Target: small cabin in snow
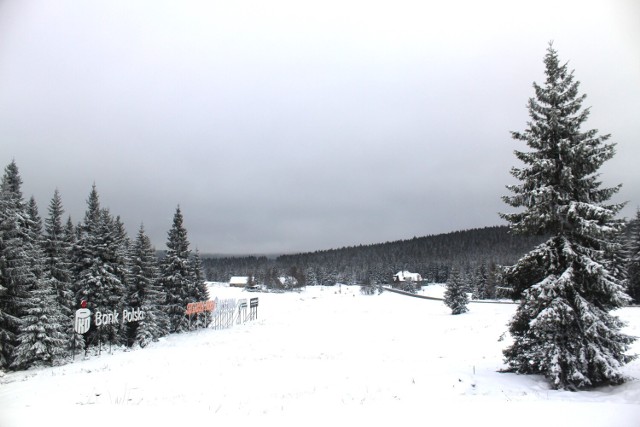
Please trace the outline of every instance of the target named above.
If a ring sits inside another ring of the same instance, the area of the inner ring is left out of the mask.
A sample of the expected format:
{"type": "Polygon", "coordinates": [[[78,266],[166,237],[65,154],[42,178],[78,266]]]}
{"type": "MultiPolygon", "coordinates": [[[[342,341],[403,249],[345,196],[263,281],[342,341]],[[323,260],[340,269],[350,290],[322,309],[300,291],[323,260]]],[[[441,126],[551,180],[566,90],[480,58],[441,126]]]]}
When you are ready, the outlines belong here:
{"type": "Polygon", "coordinates": [[[247,287],[249,284],[249,277],[245,276],[234,276],[230,278],[229,285],[231,287],[247,287]]]}
{"type": "Polygon", "coordinates": [[[394,283],[405,282],[422,282],[423,280],[420,274],[418,273],[412,273],[408,271],[400,271],[393,276],[393,281],[394,283]]]}

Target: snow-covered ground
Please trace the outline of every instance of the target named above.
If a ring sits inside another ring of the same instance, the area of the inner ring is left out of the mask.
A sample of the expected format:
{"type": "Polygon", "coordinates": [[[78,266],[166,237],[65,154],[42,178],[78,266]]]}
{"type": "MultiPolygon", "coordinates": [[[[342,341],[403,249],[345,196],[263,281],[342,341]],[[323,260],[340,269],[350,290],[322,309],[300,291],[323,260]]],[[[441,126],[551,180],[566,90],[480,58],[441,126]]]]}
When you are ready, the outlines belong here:
{"type": "MultiPolygon", "coordinates": [[[[517,306],[502,304],[471,304],[469,313],[453,317],[443,303],[385,292],[375,296],[361,296],[357,287],[310,287],[300,293],[274,294],[248,293],[238,289],[214,286],[211,296],[244,298],[259,297],[258,320],[224,330],[201,330],[186,334],[168,336],[144,349],[107,353],[58,367],[8,373],[0,378],[0,427],[56,425],[120,426],[211,425],[222,420],[271,417],[287,424],[302,423],[314,425],[374,422],[378,425],[405,422],[435,426],[478,425],[501,426],[640,426],[640,359],[624,367],[631,380],[624,385],[582,392],[552,391],[542,377],[498,373],[503,366],[501,351],[510,341],[505,327],[517,306]]],[[[616,313],[629,323],[626,332],[640,337],[640,308],[625,308],[616,313]]],[[[442,287],[431,284],[423,293],[440,296],[442,287]]],[[[640,343],[635,342],[633,352],[640,353],[640,343]]]]}

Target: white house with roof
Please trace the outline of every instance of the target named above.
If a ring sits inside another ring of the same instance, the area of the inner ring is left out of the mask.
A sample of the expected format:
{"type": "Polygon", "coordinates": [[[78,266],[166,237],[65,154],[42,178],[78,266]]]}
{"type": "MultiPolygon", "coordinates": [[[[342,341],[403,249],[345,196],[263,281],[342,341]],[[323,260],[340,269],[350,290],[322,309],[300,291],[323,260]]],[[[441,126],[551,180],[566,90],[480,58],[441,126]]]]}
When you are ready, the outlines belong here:
{"type": "Polygon", "coordinates": [[[249,277],[247,276],[232,276],[229,282],[229,286],[234,287],[246,287],[249,283],[249,277]]]}
{"type": "Polygon", "coordinates": [[[412,273],[408,271],[400,271],[393,276],[393,281],[397,283],[398,282],[422,282],[423,280],[422,276],[418,273],[412,273]]]}

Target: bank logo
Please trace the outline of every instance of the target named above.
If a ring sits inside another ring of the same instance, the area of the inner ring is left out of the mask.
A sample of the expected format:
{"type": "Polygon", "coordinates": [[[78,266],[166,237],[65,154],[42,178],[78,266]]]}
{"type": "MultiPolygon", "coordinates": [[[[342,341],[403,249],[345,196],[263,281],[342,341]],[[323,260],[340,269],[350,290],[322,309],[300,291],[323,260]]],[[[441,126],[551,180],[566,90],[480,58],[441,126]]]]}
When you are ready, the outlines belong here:
{"type": "Polygon", "coordinates": [[[75,332],[79,334],[83,334],[87,332],[90,328],[91,322],[91,311],[86,308],[81,308],[76,311],[75,317],[74,328],[75,332]]]}

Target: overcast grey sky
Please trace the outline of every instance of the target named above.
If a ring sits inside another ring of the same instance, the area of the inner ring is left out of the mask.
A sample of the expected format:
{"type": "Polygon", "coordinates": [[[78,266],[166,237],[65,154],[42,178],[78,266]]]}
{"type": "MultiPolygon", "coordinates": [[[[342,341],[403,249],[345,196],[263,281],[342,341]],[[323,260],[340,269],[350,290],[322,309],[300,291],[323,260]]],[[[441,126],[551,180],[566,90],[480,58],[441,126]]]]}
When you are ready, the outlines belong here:
{"type": "Polygon", "coordinates": [[[543,58],[549,40],[575,71],[592,112],[587,126],[611,134],[618,154],[601,169],[604,185],[624,184],[615,201],[630,201],[622,215],[632,217],[640,203],[640,3],[633,0],[571,1],[336,1],[188,0],[0,1],[0,160],[2,168],[15,158],[22,175],[25,198],[35,195],[43,218],[56,187],[73,222],[82,220],[91,186],[95,181],[102,205],[123,219],[132,236],[143,221],[155,247],[163,249],[176,206],[181,205],[193,250],[226,254],[295,252],[388,241],[503,223],[496,213],[510,210],[500,199],[512,179],[508,170],[517,163],[513,149],[524,149],[508,132],[526,128],[526,100],[533,95],[532,81],[543,83],[543,58]]]}

